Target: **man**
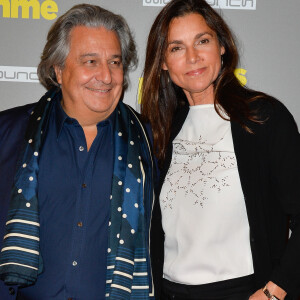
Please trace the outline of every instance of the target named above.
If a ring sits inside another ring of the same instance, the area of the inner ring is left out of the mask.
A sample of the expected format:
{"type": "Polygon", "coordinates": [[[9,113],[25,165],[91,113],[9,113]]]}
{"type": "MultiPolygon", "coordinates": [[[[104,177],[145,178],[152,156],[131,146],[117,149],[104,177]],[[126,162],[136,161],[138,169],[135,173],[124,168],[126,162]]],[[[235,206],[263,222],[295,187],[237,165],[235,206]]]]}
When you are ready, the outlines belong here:
{"type": "Polygon", "coordinates": [[[152,159],[144,129],[133,111],[120,101],[128,82],[128,72],[136,63],[135,45],[127,24],[123,18],[97,6],[84,4],[75,6],[59,18],[50,30],[38,69],[39,80],[49,91],[35,104],[16,108],[0,113],[0,196],[1,213],[0,232],[1,238],[0,275],[5,284],[1,280],[0,289],[1,300],[16,299],[83,299],[152,299],[152,283],[148,247],[148,232],[152,203],[152,159]]]}

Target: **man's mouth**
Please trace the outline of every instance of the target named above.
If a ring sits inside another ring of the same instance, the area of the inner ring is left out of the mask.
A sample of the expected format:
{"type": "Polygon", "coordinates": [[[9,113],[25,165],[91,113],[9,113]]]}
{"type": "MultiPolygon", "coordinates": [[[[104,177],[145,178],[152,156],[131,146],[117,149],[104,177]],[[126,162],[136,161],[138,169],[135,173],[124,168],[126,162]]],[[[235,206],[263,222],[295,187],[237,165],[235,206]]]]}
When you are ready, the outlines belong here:
{"type": "Polygon", "coordinates": [[[96,88],[86,87],[88,90],[96,92],[104,93],[108,93],[111,89],[112,88],[96,88]]]}

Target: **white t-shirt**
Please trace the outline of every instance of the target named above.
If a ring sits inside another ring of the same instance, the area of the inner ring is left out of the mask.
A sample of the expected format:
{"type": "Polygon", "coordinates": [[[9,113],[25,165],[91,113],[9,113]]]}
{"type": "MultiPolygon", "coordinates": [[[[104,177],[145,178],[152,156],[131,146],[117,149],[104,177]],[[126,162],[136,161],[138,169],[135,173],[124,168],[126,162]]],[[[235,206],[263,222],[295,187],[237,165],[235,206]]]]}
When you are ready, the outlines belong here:
{"type": "Polygon", "coordinates": [[[249,234],[249,224],[234,151],[230,122],[223,119],[217,114],[212,104],[191,106],[186,120],[180,132],[173,142],[173,149],[172,160],[161,191],[160,200],[162,215],[162,223],[165,234],[165,243],[164,278],[174,282],[193,285],[197,285],[241,277],[253,274],[253,265],[249,234]]]}

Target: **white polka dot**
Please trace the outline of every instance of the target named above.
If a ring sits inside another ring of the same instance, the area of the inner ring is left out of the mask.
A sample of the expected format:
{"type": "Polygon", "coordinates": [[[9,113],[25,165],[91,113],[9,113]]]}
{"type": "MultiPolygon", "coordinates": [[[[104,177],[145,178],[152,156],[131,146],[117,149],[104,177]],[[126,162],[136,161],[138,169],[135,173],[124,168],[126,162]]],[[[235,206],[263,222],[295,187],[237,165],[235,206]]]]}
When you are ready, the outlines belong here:
{"type": "Polygon", "coordinates": [[[40,121],[41,119],[41,117],[39,117],[38,116],[37,121],[40,121]]]}
{"type": "Polygon", "coordinates": [[[120,114],[120,111],[118,109],[118,114],[120,114]]]}
{"type": "Polygon", "coordinates": [[[141,179],[139,177],[137,180],[138,183],[141,183],[141,179]]]}
{"type": "Polygon", "coordinates": [[[29,138],[28,143],[32,143],[32,141],[34,140],[30,139],[29,138]]]}
{"type": "Polygon", "coordinates": [[[31,115],[33,115],[34,111],[33,112],[32,110],[31,115]]]}
{"type": "Polygon", "coordinates": [[[117,237],[118,238],[120,238],[120,234],[118,232],[117,237]]]}
{"type": "Polygon", "coordinates": [[[124,244],[124,240],[121,239],[120,242],[120,244],[124,244]]]}
{"type": "Polygon", "coordinates": [[[134,123],[131,119],[131,124],[135,124],[134,123]]]}
{"type": "Polygon", "coordinates": [[[29,178],[30,181],[33,181],[33,177],[31,175],[29,178]]]}
{"type": "Polygon", "coordinates": [[[131,143],[129,144],[134,145],[134,142],[132,141],[129,142],[131,143]]]}
{"type": "Polygon", "coordinates": [[[133,230],[132,228],[131,233],[134,234],[135,232],[134,228],[133,230]]]}
{"type": "Polygon", "coordinates": [[[120,207],[118,207],[118,211],[121,212],[122,210],[122,208],[120,207]]]}
{"type": "Polygon", "coordinates": [[[140,135],[138,135],[139,140],[140,139],[140,135]]]}
{"type": "Polygon", "coordinates": [[[51,100],[50,96],[48,99],[47,97],[47,101],[51,101],[51,100]]]}
{"type": "Polygon", "coordinates": [[[23,165],[23,168],[26,168],[27,164],[25,162],[23,165]]]}
{"type": "Polygon", "coordinates": [[[122,136],[122,132],[119,132],[118,135],[121,136],[122,136]]]}
{"type": "Polygon", "coordinates": [[[118,185],[122,185],[122,181],[120,181],[119,180],[118,185]]]}
{"type": "Polygon", "coordinates": [[[128,164],[128,167],[131,168],[132,168],[132,164],[128,164]]]}
{"type": "Polygon", "coordinates": [[[139,207],[138,203],[135,203],[134,205],[137,209],[139,207]]]}
{"type": "Polygon", "coordinates": [[[118,160],[122,160],[122,156],[118,156],[118,160]]]}
{"type": "Polygon", "coordinates": [[[110,197],[111,200],[113,198],[111,194],[110,197]]]}
{"type": "Polygon", "coordinates": [[[36,156],[38,156],[38,152],[34,152],[34,156],[38,157],[36,156]]]}
{"type": "Polygon", "coordinates": [[[28,209],[31,205],[28,201],[26,204],[26,207],[28,207],[28,209]]]}
{"type": "Polygon", "coordinates": [[[122,216],[123,218],[127,218],[127,214],[123,214],[122,216]]]}
{"type": "Polygon", "coordinates": [[[111,251],[110,247],[109,249],[108,247],[107,252],[110,253],[111,251]]]}
{"type": "Polygon", "coordinates": [[[141,156],[138,156],[138,159],[141,160],[141,156]]]}
{"type": "Polygon", "coordinates": [[[129,193],[130,191],[130,189],[128,188],[126,188],[126,192],[129,193]]]}
{"type": "Polygon", "coordinates": [[[43,131],[41,131],[41,136],[43,133],[43,131]]]}
{"type": "Polygon", "coordinates": [[[18,189],[18,192],[19,194],[22,193],[22,189],[18,189]]]}
{"type": "Polygon", "coordinates": [[[109,221],[109,226],[111,226],[111,221],[109,221]]]}

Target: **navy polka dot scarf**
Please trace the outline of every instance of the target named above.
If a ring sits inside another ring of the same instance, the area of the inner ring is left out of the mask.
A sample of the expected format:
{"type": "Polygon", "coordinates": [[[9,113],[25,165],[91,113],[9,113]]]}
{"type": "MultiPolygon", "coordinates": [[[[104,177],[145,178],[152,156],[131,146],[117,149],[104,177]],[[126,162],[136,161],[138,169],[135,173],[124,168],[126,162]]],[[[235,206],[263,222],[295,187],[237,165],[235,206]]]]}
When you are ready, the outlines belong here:
{"type": "MultiPolygon", "coordinates": [[[[120,102],[117,107],[117,115],[114,126],[114,166],[111,197],[111,213],[109,225],[109,237],[107,255],[106,299],[154,299],[149,254],[148,249],[150,214],[153,199],[152,172],[152,159],[147,138],[142,125],[133,110],[128,106],[120,102]]],[[[0,256],[0,277],[7,284],[26,286],[34,284],[38,276],[43,270],[42,258],[39,248],[39,212],[37,195],[39,162],[39,155],[41,151],[49,117],[54,101],[61,101],[61,90],[54,89],[47,92],[37,104],[31,114],[25,136],[25,140],[18,161],[17,166],[6,225],[6,231],[0,256]]]]}

